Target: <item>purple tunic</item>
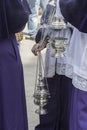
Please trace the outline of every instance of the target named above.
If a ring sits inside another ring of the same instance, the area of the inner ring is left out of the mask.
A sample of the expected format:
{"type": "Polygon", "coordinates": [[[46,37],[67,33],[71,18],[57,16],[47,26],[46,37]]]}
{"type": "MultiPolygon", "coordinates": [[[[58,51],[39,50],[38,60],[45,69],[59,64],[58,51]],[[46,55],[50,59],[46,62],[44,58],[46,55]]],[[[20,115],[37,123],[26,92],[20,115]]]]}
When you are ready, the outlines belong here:
{"type": "Polygon", "coordinates": [[[27,121],[27,114],[26,110],[25,95],[24,87],[23,76],[22,67],[20,58],[17,44],[16,40],[14,36],[12,36],[8,39],[2,40],[0,40],[0,130],[28,130],[27,121]]]}
{"type": "MultiPolygon", "coordinates": [[[[83,91],[78,89],[73,86],[72,88],[71,99],[70,111],[69,116],[70,117],[69,124],[69,130],[87,130],[87,92],[83,91]]],[[[60,3],[61,11],[66,20],[68,21],[82,32],[83,32],[87,33],[87,0],[60,0],[60,3]]],[[[80,81],[85,83],[84,80],[82,80],[80,81]]],[[[78,44],[79,46],[79,41],[78,44]]],[[[80,86],[82,87],[81,84],[80,86]]],[[[83,45],[84,47],[84,44],[83,45]]]]}
{"type": "MultiPolygon", "coordinates": [[[[26,21],[24,20],[20,27],[17,23],[14,25],[16,27],[12,30],[10,30],[10,27],[14,26],[12,25],[10,24],[9,26],[8,21],[7,15],[6,8],[8,8],[10,9],[10,8],[9,4],[8,6],[4,3],[7,2],[7,4],[9,0],[4,0],[0,1],[0,130],[28,130],[27,116],[26,105],[25,95],[24,84],[23,75],[22,66],[21,62],[18,48],[17,43],[15,36],[13,32],[16,32],[15,28],[18,26],[17,32],[18,31],[22,30],[22,29],[27,21],[28,17],[28,16],[25,12],[26,21]]],[[[21,4],[21,0],[16,0],[16,4],[21,4]]],[[[11,9],[10,12],[15,11],[11,9]]]]}
{"type": "Polygon", "coordinates": [[[87,0],[60,0],[60,8],[63,15],[68,22],[69,22],[82,32],[87,33],[87,0]]]}
{"type": "Polygon", "coordinates": [[[55,76],[51,78],[49,78],[47,79],[49,88],[50,90],[51,97],[48,104],[47,105],[48,114],[46,115],[41,115],[40,118],[40,124],[35,127],[35,130],[70,130],[69,127],[69,115],[70,111],[71,95],[73,86],[72,84],[72,80],[68,78],[63,75],[59,75],[55,74],[55,76]]]}

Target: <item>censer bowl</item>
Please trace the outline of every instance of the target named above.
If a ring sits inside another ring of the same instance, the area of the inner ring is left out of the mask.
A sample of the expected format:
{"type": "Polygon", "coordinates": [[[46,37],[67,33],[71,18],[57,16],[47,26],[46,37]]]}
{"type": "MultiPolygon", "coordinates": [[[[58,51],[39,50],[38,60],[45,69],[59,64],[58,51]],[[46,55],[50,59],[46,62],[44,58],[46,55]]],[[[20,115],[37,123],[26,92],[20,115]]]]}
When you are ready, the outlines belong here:
{"type": "Polygon", "coordinates": [[[55,41],[52,45],[52,46],[55,50],[55,53],[51,56],[58,57],[63,57],[64,55],[65,50],[67,43],[66,44],[67,38],[57,38],[59,39],[55,39],[55,41]]]}
{"type": "Polygon", "coordinates": [[[35,91],[34,96],[34,102],[37,106],[38,105],[40,104],[40,100],[44,99],[43,100],[44,104],[46,104],[48,99],[50,98],[50,95],[48,91],[44,89],[43,89],[39,91],[35,91]]]}
{"type": "Polygon", "coordinates": [[[44,115],[48,113],[47,111],[48,110],[44,108],[47,104],[48,103],[48,99],[47,95],[44,94],[44,92],[41,92],[41,96],[40,99],[35,101],[35,103],[39,105],[39,109],[38,109],[34,112],[40,115],[44,115]]]}
{"type": "Polygon", "coordinates": [[[40,101],[39,109],[38,109],[34,112],[40,115],[44,115],[48,113],[47,108],[45,108],[46,104],[47,106],[48,100],[47,96],[45,96],[42,94],[40,101]]]}

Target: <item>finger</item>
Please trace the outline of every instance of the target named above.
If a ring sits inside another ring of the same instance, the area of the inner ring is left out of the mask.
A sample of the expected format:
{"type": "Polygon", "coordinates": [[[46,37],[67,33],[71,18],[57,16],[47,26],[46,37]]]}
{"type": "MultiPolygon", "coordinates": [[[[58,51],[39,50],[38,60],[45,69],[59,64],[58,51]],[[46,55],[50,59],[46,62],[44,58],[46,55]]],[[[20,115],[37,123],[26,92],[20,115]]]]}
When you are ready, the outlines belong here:
{"type": "Polygon", "coordinates": [[[37,48],[38,47],[36,43],[32,48],[31,51],[34,52],[37,48]]]}
{"type": "Polygon", "coordinates": [[[37,55],[35,49],[36,48],[32,48],[32,50],[31,50],[34,55],[36,56],[37,55]]]}
{"type": "Polygon", "coordinates": [[[38,51],[40,51],[44,49],[43,45],[42,47],[41,45],[38,49],[38,51]]]}
{"type": "Polygon", "coordinates": [[[34,49],[33,53],[36,57],[37,55],[37,53],[34,49]]]}
{"type": "Polygon", "coordinates": [[[38,52],[38,51],[35,50],[34,53],[36,57],[38,52]]]}

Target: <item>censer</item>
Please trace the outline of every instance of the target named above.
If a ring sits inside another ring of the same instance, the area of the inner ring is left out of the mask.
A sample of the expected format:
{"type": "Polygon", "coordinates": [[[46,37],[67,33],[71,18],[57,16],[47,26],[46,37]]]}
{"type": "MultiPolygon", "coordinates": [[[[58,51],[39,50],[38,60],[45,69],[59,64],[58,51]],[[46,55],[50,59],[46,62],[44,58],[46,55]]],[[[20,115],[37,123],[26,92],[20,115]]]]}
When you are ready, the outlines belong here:
{"type": "Polygon", "coordinates": [[[66,28],[66,24],[63,18],[63,17],[58,18],[56,15],[56,4],[57,0],[52,0],[51,3],[51,5],[55,7],[55,8],[52,13],[50,20],[50,28],[57,29],[62,29],[66,28]]]}
{"type": "Polygon", "coordinates": [[[56,37],[54,43],[52,43],[52,46],[55,50],[54,54],[51,56],[57,57],[55,58],[60,57],[64,57],[64,54],[67,43],[66,44],[67,38],[62,37],[58,37],[57,39],[56,37]]]}
{"type": "MultiPolygon", "coordinates": [[[[55,28],[53,29],[57,29],[59,34],[58,37],[56,37],[53,41],[51,40],[50,39],[52,47],[55,49],[55,53],[52,55],[57,58],[58,57],[64,57],[64,53],[66,49],[67,42],[67,38],[63,36],[61,36],[61,31],[66,29],[67,27],[67,26],[63,19],[62,18],[60,19],[58,21],[58,19],[55,21],[53,21],[52,26],[55,28]]],[[[54,17],[54,19],[55,19],[55,18],[54,17]]]]}
{"type": "Polygon", "coordinates": [[[53,12],[52,13],[50,20],[51,21],[49,25],[49,29],[50,28],[57,30],[58,30],[59,35],[58,36],[58,37],[51,39],[53,38],[49,38],[47,48],[50,49],[50,47],[54,47],[52,48],[56,50],[55,51],[53,55],[51,55],[57,58],[58,57],[63,57],[64,55],[65,50],[66,48],[67,42],[67,38],[66,38],[62,36],[61,35],[61,30],[63,30],[67,28],[67,24],[62,16],[58,17],[56,14],[56,9],[55,11],[56,7],[56,0],[52,0],[51,2],[51,6],[52,4],[55,8],[53,12]]]}
{"type": "Polygon", "coordinates": [[[41,52],[38,52],[37,62],[36,75],[35,87],[34,94],[34,103],[39,106],[39,110],[38,108],[35,112],[40,115],[43,115],[48,113],[47,108],[46,110],[46,106],[50,97],[50,94],[47,82],[47,80],[44,73],[45,72],[43,64],[43,60],[42,57],[41,52]]]}
{"type": "Polygon", "coordinates": [[[67,44],[67,38],[60,35],[61,31],[60,33],[61,30],[59,28],[58,32],[59,30],[58,34],[59,33],[58,37],[54,37],[56,38],[54,39],[49,38],[48,43],[47,49],[48,48],[49,50],[51,46],[55,51],[53,55],[52,53],[52,57],[57,57],[55,58],[60,57],[64,57],[67,44]]]}

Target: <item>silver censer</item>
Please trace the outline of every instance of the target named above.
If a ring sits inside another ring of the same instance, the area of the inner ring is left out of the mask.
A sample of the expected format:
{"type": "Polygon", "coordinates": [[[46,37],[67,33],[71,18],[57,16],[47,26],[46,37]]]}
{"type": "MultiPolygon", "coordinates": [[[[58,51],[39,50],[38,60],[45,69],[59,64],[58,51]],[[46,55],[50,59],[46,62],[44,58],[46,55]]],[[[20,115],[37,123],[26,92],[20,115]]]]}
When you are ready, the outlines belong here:
{"type": "MultiPolygon", "coordinates": [[[[53,12],[50,22],[51,21],[49,25],[49,28],[55,29],[59,31],[59,36],[57,38],[51,39],[51,37],[48,41],[47,49],[48,48],[49,50],[51,45],[55,50],[55,53],[51,56],[58,57],[63,57],[64,55],[65,50],[67,43],[67,38],[63,37],[61,37],[60,33],[61,35],[61,30],[63,30],[67,28],[67,25],[63,18],[63,17],[58,18],[56,15],[56,10],[53,12]]],[[[54,7],[55,6],[56,9],[56,2],[58,0],[52,0],[51,3],[54,7]]]]}
{"type": "Polygon", "coordinates": [[[59,32],[59,36],[53,39],[52,41],[51,37],[48,41],[48,46],[52,45],[51,46],[55,49],[55,53],[51,56],[58,57],[63,57],[64,55],[64,53],[66,48],[67,42],[67,38],[66,38],[62,36],[61,35],[61,30],[65,30],[67,27],[67,26],[63,19],[62,18],[60,19],[54,17],[55,21],[54,19],[50,27],[59,31],[58,34],[59,32]]]}
{"type": "Polygon", "coordinates": [[[43,115],[48,113],[47,108],[46,110],[46,106],[50,97],[50,94],[47,82],[46,78],[44,74],[44,70],[43,61],[41,54],[41,52],[38,53],[37,61],[36,76],[35,88],[34,93],[34,103],[39,106],[39,109],[38,109],[34,112],[40,115],[43,115]]]}

